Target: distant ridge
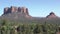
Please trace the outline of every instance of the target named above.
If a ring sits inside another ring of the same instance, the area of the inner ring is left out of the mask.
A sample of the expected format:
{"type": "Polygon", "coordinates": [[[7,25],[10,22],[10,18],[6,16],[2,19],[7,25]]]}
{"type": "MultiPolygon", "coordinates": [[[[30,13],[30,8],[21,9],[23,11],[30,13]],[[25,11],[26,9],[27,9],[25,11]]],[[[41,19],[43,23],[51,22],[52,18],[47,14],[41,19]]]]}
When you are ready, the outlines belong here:
{"type": "MultiPolygon", "coordinates": [[[[28,18],[33,18],[33,16],[29,15],[29,13],[28,8],[24,7],[18,7],[13,6],[9,7],[5,7],[4,9],[4,12],[2,16],[7,17],[10,16],[8,17],[19,18],[23,17],[28,18]],[[7,15],[8,16],[6,16],[6,15],[7,15]]],[[[54,18],[58,18],[60,17],[56,16],[54,12],[52,12],[47,16],[43,18],[49,19],[53,18],[56,19],[54,18]]],[[[39,17],[42,18],[44,17],[39,17]]],[[[38,18],[38,17],[37,16],[37,18],[38,18]]]]}
{"type": "Polygon", "coordinates": [[[26,23],[24,24],[29,23],[45,23],[45,22],[49,23],[58,24],[56,23],[60,24],[60,17],[56,16],[54,12],[51,12],[48,16],[44,17],[34,17],[30,15],[29,14],[28,8],[24,7],[20,7],[10,6],[12,7],[8,7],[4,8],[4,12],[2,16],[0,16],[0,20],[4,20],[5,19],[11,22],[11,23],[14,22],[18,23],[16,22],[21,23],[26,23]]]}

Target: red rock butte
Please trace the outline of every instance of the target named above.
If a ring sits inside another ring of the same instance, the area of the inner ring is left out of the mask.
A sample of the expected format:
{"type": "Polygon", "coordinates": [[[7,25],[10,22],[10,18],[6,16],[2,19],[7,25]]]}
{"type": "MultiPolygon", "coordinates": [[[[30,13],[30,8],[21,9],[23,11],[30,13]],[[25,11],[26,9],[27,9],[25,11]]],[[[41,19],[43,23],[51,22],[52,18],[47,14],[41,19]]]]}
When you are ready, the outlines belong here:
{"type": "Polygon", "coordinates": [[[8,7],[4,8],[4,14],[12,13],[15,12],[19,12],[29,15],[28,10],[28,8],[24,7],[19,7],[11,6],[10,8],[8,7]]]}
{"type": "Polygon", "coordinates": [[[3,15],[16,12],[20,12],[21,14],[25,14],[26,17],[31,17],[28,12],[28,8],[24,7],[20,7],[10,6],[12,7],[8,7],[4,8],[4,12],[3,15]]]}
{"type": "Polygon", "coordinates": [[[58,16],[56,16],[54,12],[52,12],[45,18],[58,18],[58,16]]]}

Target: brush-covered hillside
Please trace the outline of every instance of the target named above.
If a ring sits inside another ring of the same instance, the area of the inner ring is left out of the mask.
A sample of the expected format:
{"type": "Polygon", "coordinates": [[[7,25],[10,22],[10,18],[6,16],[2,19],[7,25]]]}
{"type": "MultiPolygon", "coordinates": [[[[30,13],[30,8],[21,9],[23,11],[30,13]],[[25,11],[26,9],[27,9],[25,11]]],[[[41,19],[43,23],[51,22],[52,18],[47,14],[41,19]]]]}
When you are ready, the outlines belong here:
{"type": "Polygon", "coordinates": [[[1,17],[0,15],[0,34],[60,34],[60,17],[56,16],[54,12],[51,12],[48,16],[44,17],[34,17],[30,15],[29,16],[28,8],[24,7],[20,7],[10,6],[12,7],[8,7],[4,8],[4,13],[3,13],[1,17]]]}

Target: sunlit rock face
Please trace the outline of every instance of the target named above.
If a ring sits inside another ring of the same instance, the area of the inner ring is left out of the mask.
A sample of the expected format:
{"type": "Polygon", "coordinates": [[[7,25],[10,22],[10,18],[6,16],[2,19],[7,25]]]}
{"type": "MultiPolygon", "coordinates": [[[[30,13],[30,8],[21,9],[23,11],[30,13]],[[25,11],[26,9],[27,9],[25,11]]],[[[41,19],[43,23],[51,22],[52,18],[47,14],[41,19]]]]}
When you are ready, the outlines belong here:
{"type": "Polygon", "coordinates": [[[19,13],[23,15],[23,13],[25,17],[31,17],[28,12],[28,8],[24,7],[20,7],[10,6],[12,7],[8,7],[4,8],[4,14],[2,15],[13,13],[19,13]]]}
{"type": "Polygon", "coordinates": [[[54,15],[56,14],[52,12],[45,18],[58,18],[58,16],[54,15]]]}

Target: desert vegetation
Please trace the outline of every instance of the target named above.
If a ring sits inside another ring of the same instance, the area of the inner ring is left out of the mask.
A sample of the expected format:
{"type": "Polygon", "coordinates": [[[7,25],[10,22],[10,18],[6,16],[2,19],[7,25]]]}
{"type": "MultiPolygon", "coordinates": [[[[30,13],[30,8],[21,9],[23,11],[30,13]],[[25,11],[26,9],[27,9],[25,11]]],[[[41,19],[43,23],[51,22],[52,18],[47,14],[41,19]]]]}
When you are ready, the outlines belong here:
{"type": "Polygon", "coordinates": [[[38,23],[30,23],[32,24],[26,23],[27,24],[21,23],[16,23],[18,24],[14,23],[10,23],[8,20],[4,19],[2,20],[0,20],[0,34],[57,34],[55,33],[60,32],[60,25],[56,24],[52,24],[46,22],[46,20],[44,24],[38,23]]]}

